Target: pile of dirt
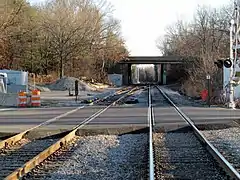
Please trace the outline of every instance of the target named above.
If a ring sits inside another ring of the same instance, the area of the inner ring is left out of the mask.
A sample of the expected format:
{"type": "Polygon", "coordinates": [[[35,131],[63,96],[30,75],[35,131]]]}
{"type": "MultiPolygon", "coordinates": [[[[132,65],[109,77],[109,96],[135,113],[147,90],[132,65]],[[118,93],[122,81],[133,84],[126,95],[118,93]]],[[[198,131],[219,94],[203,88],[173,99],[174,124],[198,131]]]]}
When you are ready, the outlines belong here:
{"type": "Polygon", "coordinates": [[[28,84],[28,88],[30,92],[31,91],[35,89],[36,89],[42,92],[50,92],[52,91],[48,88],[43,86],[35,85],[35,88],[33,84],[28,84]]]}
{"type": "Polygon", "coordinates": [[[84,91],[96,91],[96,88],[91,87],[91,86],[86,83],[82,81],[77,78],[71,77],[64,77],[60,79],[59,79],[52,83],[45,86],[51,90],[63,91],[67,90],[71,89],[69,90],[74,90],[75,88],[75,82],[76,80],[80,83],[78,83],[79,90],[84,91]]]}

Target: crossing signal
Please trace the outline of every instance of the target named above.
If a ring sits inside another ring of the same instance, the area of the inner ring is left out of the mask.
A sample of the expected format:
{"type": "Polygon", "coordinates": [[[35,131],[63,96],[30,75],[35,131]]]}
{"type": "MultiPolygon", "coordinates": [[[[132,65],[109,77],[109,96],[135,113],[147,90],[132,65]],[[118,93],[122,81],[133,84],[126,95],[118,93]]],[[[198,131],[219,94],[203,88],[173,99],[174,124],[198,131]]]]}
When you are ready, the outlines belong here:
{"type": "Polygon", "coordinates": [[[232,61],[230,59],[227,59],[223,60],[218,60],[213,63],[216,64],[218,68],[222,68],[223,66],[227,68],[230,68],[232,65],[232,61]]]}

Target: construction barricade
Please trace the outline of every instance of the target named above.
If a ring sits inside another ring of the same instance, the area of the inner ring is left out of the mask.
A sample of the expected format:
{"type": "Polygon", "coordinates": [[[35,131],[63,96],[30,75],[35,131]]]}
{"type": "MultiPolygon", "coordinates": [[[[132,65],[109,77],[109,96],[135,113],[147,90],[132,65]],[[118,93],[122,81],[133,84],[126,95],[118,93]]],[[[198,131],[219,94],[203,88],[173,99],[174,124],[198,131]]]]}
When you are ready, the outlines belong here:
{"type": "Polygon", "coordinates": [[[31,94],[32,92],[31,97],[31,106],[34,107],[40,107],[41,106],[40,95],[40,91],[38,90],[32,90],[31,94]]]}
{"type": "Polygon", "coordinates": [[[18,107],[26,107],[27,105],[27,93],[25,92],[19,92],[18,95],[18,107]]]}

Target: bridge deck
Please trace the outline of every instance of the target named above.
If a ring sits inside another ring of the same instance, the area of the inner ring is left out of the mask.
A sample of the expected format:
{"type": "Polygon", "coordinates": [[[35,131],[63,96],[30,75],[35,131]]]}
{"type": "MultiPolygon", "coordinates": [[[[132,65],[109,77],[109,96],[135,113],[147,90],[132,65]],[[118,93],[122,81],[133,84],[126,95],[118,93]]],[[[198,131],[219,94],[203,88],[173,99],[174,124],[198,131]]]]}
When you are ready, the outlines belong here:
{"type": "Polygon", "coordinates": [[[128,57],[122,61],[118,62],[121,64],[153,64],[157,63],[166,64],[176,64],[183,63],[184,61],[182,57],[176,56],[130,56],[128,57]]]}

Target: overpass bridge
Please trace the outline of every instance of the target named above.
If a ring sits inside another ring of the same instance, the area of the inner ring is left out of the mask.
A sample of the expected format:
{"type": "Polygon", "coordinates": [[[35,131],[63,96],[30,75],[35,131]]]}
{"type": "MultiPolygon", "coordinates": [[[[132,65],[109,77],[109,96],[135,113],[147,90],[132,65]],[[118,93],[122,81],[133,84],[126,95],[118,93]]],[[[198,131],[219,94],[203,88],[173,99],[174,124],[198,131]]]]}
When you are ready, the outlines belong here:
{"type": "Polygon", "coordinates": [[[166,79],[166,74],[165,74],[171,66],[171,65],[175,65],[182,64],[185,62],[183,57],[177,56],[128,56],[128,57],[119,62],[118,62],[117,66],[120,66],[120,72],[117,72],[123,75],[123,85],[127,85],[132,84],[131,70],[131,66],[134,64],[151,64],[155,65],[155,73],[157,74],[158,78],[157,83],[162,84],[165,84],[166,82],[164,83],[164,79],[166,79]]]}
{"type": "Polygon", "coordinates": [[[119,62],[119,64],[182,64],[184,61],[183,57],[177,56],[128,56],[128,57],[119,62]]]}

